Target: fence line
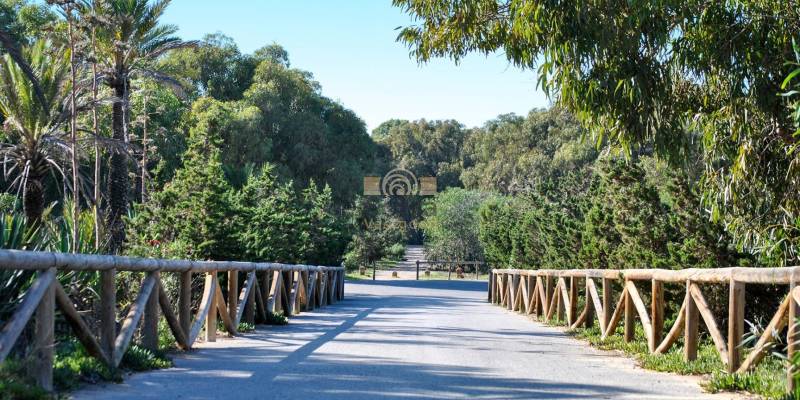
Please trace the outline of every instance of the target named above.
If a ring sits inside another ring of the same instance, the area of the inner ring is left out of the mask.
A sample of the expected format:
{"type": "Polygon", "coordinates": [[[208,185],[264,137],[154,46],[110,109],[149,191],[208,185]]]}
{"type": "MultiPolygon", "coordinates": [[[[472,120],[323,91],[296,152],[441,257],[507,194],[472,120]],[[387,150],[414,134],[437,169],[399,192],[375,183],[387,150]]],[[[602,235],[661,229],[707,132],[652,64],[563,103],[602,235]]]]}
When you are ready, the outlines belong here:
{"type": "MultiPolygon", "coordinates": [[[[669,270],[647,269],[623,270],[532,270],[494,269],[489,273],[488,300],[510,310],[550,321],[556,319],[573,329],[583,325],[590,328],[597,318],[603,339],[616,333],[618,323],[623,322],[625,342],[634,340],[635,318],[638,317],[647,338],[649,351],[655,354],[665,354],[681,336],[684,340],[684,358],[688,361],[697,359],[699,324],[702,320],[727,371],[732,373],[749,371],[757,365],[770,350],[778,333],[787,327],[787,356],[791,360],[797,350],[800,294],[800,287],[796,287],[800,273],[800,267],[779,268],[734,268],[669,270]],[[788,292],[752,350],[745,356],[742,346],[744,332],[745,284],[789,285],[788,292]],[[720,330],[712,311],[703,294],[701,284],[728,284],[728,323],[727,332],[720,330]],[[684,298],[674,324],[664,336],[664,283],[678,283],[684,286],[684,298]],[[651,299],[649,306],[643,301],[636,283],[649,280],[651,299]],[[614,302],[614,282],[621,283],[622,290],[614,302]],[[579,315],[577,308],[581,293],[580,286],[583,286],[583,308],[579,315]],[[596,283],[596,279],[601,280],[602,296],[596,283]]],[[[791,371],[787,371],[789,390],[795,389],[791,371]]]]}
{"type": "Polygon", "coordinates": [[[52,370],[54,351],[55,307],[59,308],[73,331],[88,353],[113,369],[119,365],[141,321],[141,336],[143,347],[157,349],[159,309],[165,318],[178,346],[185,350],[191,349],[205,327],[204,340],[216,341],[218,315],[229,335],[236,335],[238,326],[242,319],[252,323],[256,313],[264,320],[269,312],[283,312],[288,316],[336,302],[344,298],[344,268],[272,263],[147,259],[115,256],[0,250],[0,270],[37,270],[37,277],[22,298],[21,302],[0,332],[0,362],[4,361],[30,319],[34,318],[33,352],[31,373],[39,386],[52,391],[52,370]],[[101,271],[101,281],[99,313],[99,338],[92,332],[57,279],[57,271],[101,271]],[[135,300],[117,330],[116,271],[144,272],[145,276],[135,300]],[[173,311],[171,299],[162,286],[160,273],[179,273],[178,312],[173,311]],[[206,274],[200,305],[195,317],[191,316],[192,273],[206,274]],[[227,300],[223,295],[218,279],[219,272],[228,272],[227,300]],[[245,283],[239,289],[238,274],[246,273],[245,283]]]}
{"type": "Polygon", "coordinates": [[[431,260],[416,260],[416,280],[419,280],[420,267],[422,264],[426,264],[434,266],[439,265],[448,265],[448,280],[451,280],[451,275],[453,271],[453,266],[468,265],[473,265],[475,269],[475,279],[478,280],[479,278],[479,270],[480,266],[488,265],[487,263],[482,261],[453,261],[431,260]]]}

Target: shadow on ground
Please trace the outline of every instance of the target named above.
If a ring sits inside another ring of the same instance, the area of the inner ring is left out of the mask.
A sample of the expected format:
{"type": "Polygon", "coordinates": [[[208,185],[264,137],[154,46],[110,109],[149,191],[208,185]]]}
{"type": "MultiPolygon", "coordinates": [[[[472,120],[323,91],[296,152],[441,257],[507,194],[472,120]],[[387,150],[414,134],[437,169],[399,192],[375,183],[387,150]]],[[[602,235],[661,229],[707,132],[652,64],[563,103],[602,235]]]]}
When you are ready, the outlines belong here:
{"type": "MultiPolygon", "coordinates": [[[[193,351],[177,357],[176,368],[134,376],[124,384],[90,390],[79,394],[76,398],[141,399],[181,398],[188,399],[219,398],[343,399],[458,398],[550,399],[614,398],[625,396],[646,399],[648,393],[625,387],[612,381],[598,381],[583,379],[583,383],[557,379],[543,371],[531,371],[529,378],[503,376],[488,360],[496,358],[495,348],[503,342],[543,342],[564,336],[549,330],[528,331],[478,325],[460,326],[412,324],[415,313],[446,317],[461,313],[467,318],[477,310],[485,310],[484,295],[486,283],[471,281],[400,281],[384,282],[358,281],[368,292],[352,295],[334,306],[294,317],[290,326],[261,328],[245,336],[245,340],[230,341],[230,346],[193,351]],[[443,362],[406,362],[402,356],[404,351],[468,351],[476,355],[470,363],[443,362]],[[406,286],[424,290],[404,295],[406,286]],[[375,293],[395,287],[385,295],[375,293]]],[[[520,349],[520,354],[529,353],[531,357],[547,355],[561,357],[555,349],[545,345],[520,349]]]]}

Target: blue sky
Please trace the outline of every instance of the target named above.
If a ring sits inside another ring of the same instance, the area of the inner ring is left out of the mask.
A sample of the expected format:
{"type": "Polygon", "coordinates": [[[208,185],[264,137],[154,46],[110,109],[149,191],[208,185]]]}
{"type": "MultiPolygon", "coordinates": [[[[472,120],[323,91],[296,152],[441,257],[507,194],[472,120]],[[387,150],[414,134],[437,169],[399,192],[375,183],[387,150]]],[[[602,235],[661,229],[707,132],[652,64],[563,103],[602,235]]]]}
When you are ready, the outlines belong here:
{"type": "Polygon", "coordinates": [[[533,107],[546,107],[549,101],[536,87],[535,72],[519,70],[508,63],[502,55],[472,55],[457,66],[450,60],[438,60],[422,65],[411,59],[405,46],[395,41],[396,27],[409,25],[413,21],[399,9],[391,6],[391,0],[242,0],[173,0],[162,21],[177,25],[183,39],[200,39],[206,33],[221,32],[233,38],[243,52],[248,53],[266,44],[276,42],[287,48],[292,66],[312,72],[322,86],[323,94],[340,102],[357,113],[371,130],[384,121],[392,118],[409,119],[456,119],[469,127],[478,125],[500,114],[512,112],[525,115],[533,107]]]}

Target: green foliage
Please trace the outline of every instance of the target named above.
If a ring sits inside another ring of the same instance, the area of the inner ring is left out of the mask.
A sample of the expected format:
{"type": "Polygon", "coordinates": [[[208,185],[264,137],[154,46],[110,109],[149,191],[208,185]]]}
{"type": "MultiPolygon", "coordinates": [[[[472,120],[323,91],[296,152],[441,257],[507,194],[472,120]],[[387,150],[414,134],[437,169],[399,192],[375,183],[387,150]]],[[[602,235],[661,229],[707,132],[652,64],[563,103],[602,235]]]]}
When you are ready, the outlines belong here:
{"type": "Polygon", "coordinates": [[[245,250],[248,259],[260,261],[273,261],[291,263],[308,263],[318,265],[338,265],[345,246],[344,227],[333,211],[331,188],[326,186],[321,192],[313,181],[301,194],[296,193],[291,183],[280,183],[275,175],[273,166],[267,163],[257,175],[252,175],[237,197],[237,207],[241,218],[240,229],[237,235],[245,250]]]}
{"type": "Polygon", "coordinates": [[[583,140],[584,133],[573,116],[557,107],[547,110],[532,110],[526,118],[512,114],[502,115],[493,120],[486,122],[482,128],[474,130],[468,136],[464,145],[463,154],[465,167],[461,179],[467,188],[510,194],[522,192],[529,188],[559,177],[567,171],[577,170],[596,159],[597,152],[592,144],[583,140]]]}
{"type": "Polygon", "coordinates": [[[278,313],[268,312],[266,321],[263,322],[267,325],[273,325],[282,326],[288,324],[288,318],[282,313],[278,313]]]}
{"type": "Polygon", "coordinates": [[[670,172],[647,157],[642,157],[636,163],[603,159],[574,171],[561,171],[561,176],[544,182],[513,198],[490,201],[484,204],[479,212],[479,237],[490,262],[516,268],[545,268],[562,269],[585,268],[614,269],[637,268],[707,268],[751,265],[750,259],[735,249],[730,238],[718,224],[714,224],[699,208],[700,201],[695,194],[696,187],[687,176],[670,172]]]}
{"type": "Polygon", "coordinates": [[[621,326],[616,333],[603,340],[599,327],[579,328],[570,332],[575,337],[588,341],[592,346],[605,350],[618,350],[637,359],[643,368],[658,371],[676,373],[683,375],[700,375],[711,374],[710,380],[702,385],[711,392],[730,391],[744,391],[771,399],[784,399],[786,384],[786,372],[785,365],[778,357],[768,356],[750,372],[730,374],[726,372],[715,347],[709,340],[702,342],[698,349],[698,356],[696,360],[688,362],[684,360],[682,344],[678,343],[665,354],[650,354],[642,327],[637,325],[635,340],[629,343],[625,343],[621,326]]]}
{"type": "Polygon", "coordinates": [[[52,175],[57,177],[64,175],[64,160],[68,151],[65,143],[69,135],[62,129],[67,120],[64,113],[70,87],[69,80],[69,52],[45,40],[40,40],[23,50],[23,58],[37,77],[47,105],[42,105],[35,93],[35,84],[27,79],[21,66],[8,53],[0,58],[0,112],[4,120],[0,152],[12,178],[11,186],[21,190],[24,210],[29,220],[33,222],[41,218],[45,207],[45,180],[52,175]]]}
{"type": "Polygon", "coordinates": [[[786,368],[784,363],[779,359],[775,357],[767,357],[751,371],[743,373],[735,373],[731,374],[721,371],[714,371],[708,381],[704,386],[707,391],[714,393],[724,391],[744,391],[760,395],[768,399],[778,399],[797,398],[786,394],[786,368]]]}
{"type": "Polygon", "coordinates": [[[25,367],[23,363],[13,359],[6,359],[0,366],[0,399],[5,400],[43,400],[51,398],[48,393],[25,378],[25,367]]]}
{"type": "Polygon", "coordinates": [[[386,256],[394,260],[400,260],[404,256],[405,252],[405,245],[399,243],[395,243],[389,247],[386,251],[386,256]]]}
{"type": "Polygon", "coordinates": [[[159,352],[155,352],[139,346],[135,344],[132,344],[125,353],[120,367],[133,371],[146,371],[156,369],[172,368],[172,361],[163,354],[159,352]]]}
{"type": "Polygon", "coordinates": [[[653,152],[677,165],[686,160],[693,161],[695,143],[702,143],[703,201],[715,219],[724,222],[743,248],[764,254],[764,260],[773,264],[788,264],[798,260],[800,204],[796,201],[800,183],[800,153],[796,152],[797,102],[790,96],[779,96],[796,66],[786,62],[798,59],[792,40],[800,37],[800,18],[794,5],[780,0],[636,2],[620,9],[615,1],[581,2],[536,2],[481,0],[466,2],[454,0],[393,0],[393,4],[415,17],[415,24],[402,29],[397,39],[409,45],[412,55],[422,62],[435,57],[449,57],[457,61],[473,51],[488,54],[499,51],[517,66],[538,71],[539,84],[557,104],[571,111],[584,123],[598,143],[604,140],[630,157],[653,152]]]}
{"type": "Polygon", "coordinates": [[[356,200],[354,207],[349,212],[349,224],[353,232],[352,238],[347,248],[347,252],[344,257],[344,264],[347,269],[353,269],[363,266],[371,265],[386,256],[394,244],[405,243],[407,230],[405,224],[391,213],[388,198],[361,197],[356,200]]]}
{"type": "Polygon", "coordinates": [[[240,254],[237,242],[228,240],[232,237],[235,227],[233,223],[234,207],[230,187],[225,179],[220,158],[221,137],[214,130],[218,109],[212,106],[205,108],[201,102],[195,105],[196,120],[191,130],[189,148],[184,155],[183,166],[161,192],[156,193],[148,203],[139,206],[137,213],[131,221],[130,253],[136,255],[198,258],[203,259],[236,259],[240,254]],[[177,250],[185,254],[174,254],[169,250],[177,250]],[[178,242],[178,246],[161,246],[178,242]]]}
{"type": "Polygon", "coordinates": [[[421,224],[426,238],[425,244],[427,256],[431,259],[466,261],[480,260],[484,258],[483,248],[479,239],[478,210],[488,196],[479,192],[456,188],[449,188],[424,203],[424,219],[421,224]]]}

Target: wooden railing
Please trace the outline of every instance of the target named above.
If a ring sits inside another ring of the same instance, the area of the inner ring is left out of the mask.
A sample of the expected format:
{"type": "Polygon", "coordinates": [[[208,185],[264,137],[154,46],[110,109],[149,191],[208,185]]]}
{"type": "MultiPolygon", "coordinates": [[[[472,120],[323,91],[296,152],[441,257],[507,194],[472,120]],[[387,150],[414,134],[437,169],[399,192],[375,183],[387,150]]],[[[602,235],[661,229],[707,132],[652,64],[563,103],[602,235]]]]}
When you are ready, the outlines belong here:
{"type": "MultiPolygon", "coordinates": [[[[800,267],[781,268],[738,268],[667,270],[533,270],[493,269],[490,274],[488,300],[514,311],[551,321],[555,318],[573,329],[582,326],[591,327],[597,319],[603,339],[616,333],[618,324],[623,321],[625,342],[634,340],[635,320],[637,315],[645,333],[650,353],[665,354],[682,335],[684,342],[684,357],[688,362],[697,358],[699,322],[703,321],[727,372],[745,372],[757,365],[770,350],[776,339],[776,333],[787,329],[787,352],[790,360],[797,350],[800,294],[800,287],[794,287],[800,278],[800,267]],[[742,343],[744,334],[745,310],[745,288],[747,284],[770,285],[788,285],[789,289],[764,331],[746,357],[742,343]],[[728,324],[727,335],[721,330],[700,286],[709,284],[723,284],[728,286],[728,324]],[[680,284],[685,294],[674,324],[664,336],[664,284],[680,284]],[[636,285],[641,282],[650,283],[650,305],[645,304],[636,285]],[[581,295],[585,305],[579,315],[577,308],[581,295]],[[615,301],[614,285],[622,288],[615,301]]],[[[793,389],[793,379],[789,378],[789,389],[793,389]]]]}
{"type": "Polygon", "coordinates": [[[451,280],[451,276],[453,271],[453,267],[473,265],[475,272],[475,279],[478,280],[480,267],[488,264],[482,261],[454,261],[432,260],[416,260],[416,280],[419,280],[420,266],[424,264],[431,265],[431,266],[446,265],[448,274],[448,280],[451,280]]]}
{"type": "Polygon", "coordinates": [[[38,385],[47,390],[52,390],[52,366],[53,362],[55,307],[59,308],[74,333],[89,354],[114,369],[119,365],[141,321],[141,340],[144,347],[157,348],[159,307],[180,349],[190,349],[204,329],[204,341],[215,341],[218,315],[229,335],[237,335],[237,327],[243,318],[252,323],[256,312],[265,320],[268,312],[284,312],[287,316],[332,303],[344,297],[344,268],[266,263],[146,259],[112,256],[0,250],[0,270],[37,270],[37,276],[11,317],[0,330],[0,363],[5,360],[29,320],[34,317],[31,372],[38,385]],[[101,281],[99,315],[100,321],[99,338],[92,332],[57,279],[57,271],[100,271],[101,281]],[[138,295],[117,330],[116,271],[131,271],[145,273],[138,295]],[[167,292],[163,289],[160,277],[162,273],[179,273],[178,309],[177,316],[167,292]],[[205,282],[199,307],[195,316],[191,315],[192,287],[192,274],[205,274],[205,282]],[[217,278],[220,272],[227,272],[227,300],[223,295],[217,278]],[[239,273],[247,276],[240,290],[239,273]]]}

